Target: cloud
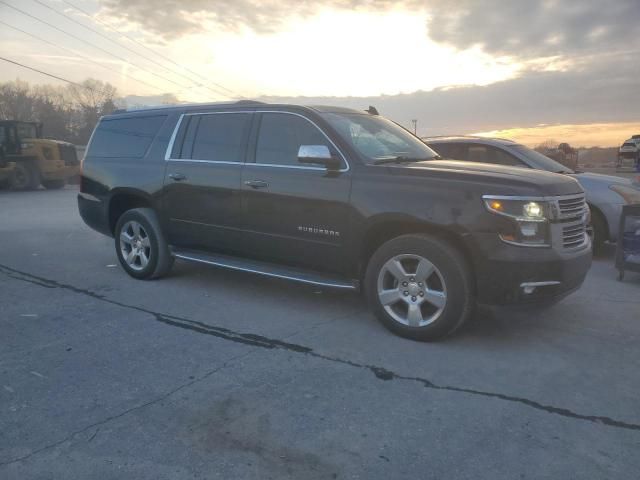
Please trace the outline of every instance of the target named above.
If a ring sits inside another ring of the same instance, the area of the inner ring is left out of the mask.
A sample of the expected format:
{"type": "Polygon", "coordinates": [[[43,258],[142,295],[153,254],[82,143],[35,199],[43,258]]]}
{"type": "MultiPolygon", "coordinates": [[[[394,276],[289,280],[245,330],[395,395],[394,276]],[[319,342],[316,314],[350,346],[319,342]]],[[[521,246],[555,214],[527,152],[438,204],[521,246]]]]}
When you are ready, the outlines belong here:
{"type": "Polygon", "coordinates": [[[472,0],[452,0],[432,4],[428,31],[433,40],[450,44],[460,49],[464,49],[474,45],[481,45],[486,52],[525,58],[558,55],[566,55],[639,48],[640,30],[640,3],[636,0],[618,0],[607,2],[592,0],[558,0],[554,1],[510,0],[484,0],[480,2],[472,0]]]}
{"type": "Polygon", "coordinates": [[[534,126],[541,124],[557,124],[635,121],[640,120],[640,103],[638,93],[638,79],[640,75],[640,62],[635,61],[635,55],[620,55],[612,58],[604,57],[581,68],[565,72],[531,72],[518,78],[481,86],[459,87],[400,95],[368,97],[264,97],[266,101],[312,105],[319,104],[343,106],[364,110],[370,105],[376,106],[381,114],[397,121],[406,126],[411,126],[411,119],[418,119],[418,129],[424,135],[450,134],[507,128],[534,126]]]}
{"type": "Polygon", "coordinates": [[[637,0],[617,0],[604,3],[599,0],[444,0],[331,0],[319,1],[273,0],[99,0],[105,15],[138,24],[147,30],[166,39],[171,39],[192,33],[204,32],[213,26],[229,30],[248,28],[260,33],[276,31],[287,18],[312,15],[323,8],[343,10],[383,11],[398,8],[413,10],[425,16],[431,39],[463,49],[480,44],[487,52],[524,58],[606,51],[610,49],[637,48],[640,35],[640,5],[637,0]]]}
{"type": "Polygon", "coordinates": [[[391,0],[362,0],[358,1],[340,0],[314,1],[278,0],[104,0],[99,0],[103,14],[113,18],[138,24],[147,30],[167,40],[188,34],[205,32],[212,25],[233,31],[246,28],[262,33],[276,32],[286,19],[296,16],[306,17],[318,12],[322,8],[332,8],[342,10],[362,9],[367,10],[386,10],[398,3],[391,0]]]}

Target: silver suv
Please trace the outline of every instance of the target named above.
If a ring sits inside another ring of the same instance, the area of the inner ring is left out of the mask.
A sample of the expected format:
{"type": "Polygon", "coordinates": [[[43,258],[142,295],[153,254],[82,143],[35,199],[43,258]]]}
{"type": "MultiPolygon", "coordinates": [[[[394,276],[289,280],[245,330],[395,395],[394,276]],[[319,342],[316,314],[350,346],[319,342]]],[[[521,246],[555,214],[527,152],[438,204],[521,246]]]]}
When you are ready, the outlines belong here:
{"type": "Polygon", "coordinates": [[[587,202],[591,208],[594,233],[594,248],[600,248],[605,241],[616,241],[622,205],[640,202],[640,183],[625,178],[584,172],[577,172],[534,150],[510,140],[469,136],[452,136],[450,137],[439,137],[423,138],[424,142],[444,158],[530,168],[569,175],[577,179],[585,191],[587,202]]]}

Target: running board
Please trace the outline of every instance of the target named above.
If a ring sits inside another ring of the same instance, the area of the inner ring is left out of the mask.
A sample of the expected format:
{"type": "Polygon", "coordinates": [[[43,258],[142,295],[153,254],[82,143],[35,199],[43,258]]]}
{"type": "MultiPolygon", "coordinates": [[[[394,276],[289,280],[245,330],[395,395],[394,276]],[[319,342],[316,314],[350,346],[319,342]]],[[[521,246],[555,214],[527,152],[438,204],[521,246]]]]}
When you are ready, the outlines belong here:
{"type": "Polygon", "coordinates": [[[357,290],[359,284],[355,281],[349,281],[340,277],[308,270],[237,257],[213,253],[207,253],[189,250],[184,250],[172,249],[172,255],[177,258],[216,266],[234,270],[252,273],[319,286],[326,287],[357,290]]]}

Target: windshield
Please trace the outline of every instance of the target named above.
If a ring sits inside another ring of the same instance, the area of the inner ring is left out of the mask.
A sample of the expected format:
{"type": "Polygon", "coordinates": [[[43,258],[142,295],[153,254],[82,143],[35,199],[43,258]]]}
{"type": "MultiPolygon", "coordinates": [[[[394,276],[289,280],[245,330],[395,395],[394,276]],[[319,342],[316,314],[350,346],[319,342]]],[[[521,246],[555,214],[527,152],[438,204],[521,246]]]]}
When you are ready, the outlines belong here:
{"type": "Polygon", "coordinates": [[[573,170],[550,158],[542,154],[523,145],[510,146],[510,148],[524,156],[535,164],[536,168],[556,173],[575,173],[573,170]]]}
{"type": "Polygon", "coordinates": [[[21,139],[30,138],[37,138],[37,129],[35,125],[28,123],[18,123],[17,126],[18,137],[21,139]]]}
{"type": "Polygon", "coordinates": [[[337,130],[341,137],[345,140],[360,153],[368,164],[372,164],[380,160],[400,157],[406,160],[417,161],[435,159],[439,155],[418,139],[396,124],[384,118],[367,114],[349,113],[325,113],[321,115],[337,130]]]}

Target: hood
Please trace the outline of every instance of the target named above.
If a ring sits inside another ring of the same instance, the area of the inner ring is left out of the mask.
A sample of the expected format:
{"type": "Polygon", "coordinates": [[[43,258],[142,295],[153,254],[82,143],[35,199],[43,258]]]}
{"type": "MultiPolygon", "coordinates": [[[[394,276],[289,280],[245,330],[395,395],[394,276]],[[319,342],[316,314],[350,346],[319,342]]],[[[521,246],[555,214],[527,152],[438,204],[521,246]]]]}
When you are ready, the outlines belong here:
{"type": "Polygon", "coordinates": [[[600,184],[608,186],[616,184],[621,185],[626,185],[630,186],[634,184],[634,180],[627,178],[614,176],[587,172],[581,172],[583,173],[569,174],[567,175],[573,177],[579,181],[585,180],[592,184],[600,184]]]}
{"type": "Polygon", "coordinates": [[[398,173],[405,171],[412,175],[419,174],[432,177],[453,178],[463,181],[472,181],[485,184],[489,187],[500,187],[500,192],[487,191],[487,194],[492,194],[544,196],[566,195],[583,193],[581,186],[576,180],[568,176],[539,170],[482,163],[450,160],[431,160],[429,161],[405,164],[396,166],[398,173]]]}

